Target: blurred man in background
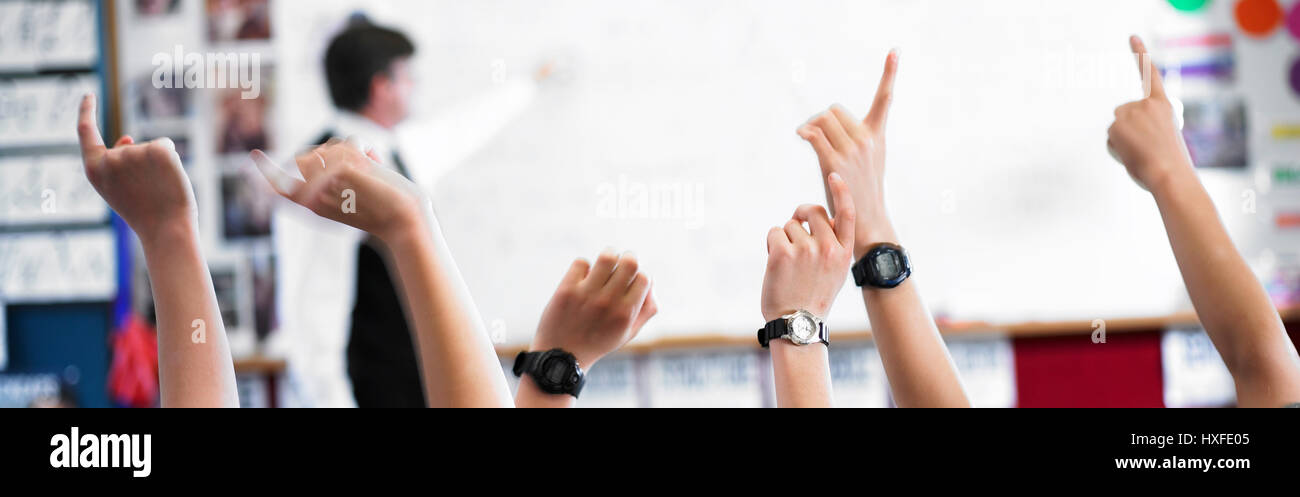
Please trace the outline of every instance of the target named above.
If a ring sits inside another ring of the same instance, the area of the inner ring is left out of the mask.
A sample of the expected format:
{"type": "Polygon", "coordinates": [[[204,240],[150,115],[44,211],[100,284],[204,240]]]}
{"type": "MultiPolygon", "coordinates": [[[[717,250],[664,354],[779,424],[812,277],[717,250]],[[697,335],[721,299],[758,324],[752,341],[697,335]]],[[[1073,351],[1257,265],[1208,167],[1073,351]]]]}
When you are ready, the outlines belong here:
{"type": "MultiPolygon", "coordinates": [[[[314,214],[295,205],[280,205],[274,217],[274,242],[278,257],[280,322],[292,381],[305,407],[425,407],[419,365],[408,323],[382,246],[361,232],[335,223],[322,223],[314,214]]],[[[420,127],[422,158],[432,155],[434,164],[407,164],[402,159],[395,130],[410,114],[412,95],[418,90],[410,69],[415,46],[403,33],[376,25],[356,16],[330,43],[323,62],[329,91],[338,115],[313,144],[353,136],[371,146],[387,167],[393,168],[431,194],[439,171],[471,154],[534,99],[538,83],[549,75],[549,65],[538,71],[532,81],[503,83],[491,93],[448,112],[420,127]]]]}

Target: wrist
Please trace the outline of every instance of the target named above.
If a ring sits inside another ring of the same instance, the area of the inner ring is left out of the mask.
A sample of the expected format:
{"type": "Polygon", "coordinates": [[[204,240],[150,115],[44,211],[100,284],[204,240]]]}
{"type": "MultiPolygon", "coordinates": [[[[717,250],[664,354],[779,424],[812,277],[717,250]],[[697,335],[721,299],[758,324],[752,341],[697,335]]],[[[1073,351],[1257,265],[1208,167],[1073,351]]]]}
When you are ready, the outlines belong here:
{"type": "Polygon", "coordinates": [[[136,232],[142,247],[147,254],[156,250],[168,250],[178,246],[191,245],[198,246],[199,232],[196,220],[182,217],[160,222],[147,228],[136,232]]]}
{"type": "Polygon", "coordinates": [[[888,216],[880,215],[860,222],[856,228],[854,240],[854,262],[860,259],[873,247],[882,243],[901,244],[888,216]]]}
{"type": "Polygon", "coordinates": [[[565,345],[556,340],[535,339],[528,349],[529,352],[540,352],[558,348],[573,355],[583,369],[588,370],[606,354],[565,345]]]}
{"type": "Polygon", "coordinates": [[[808,305],[781,307],[780,310],[767,310],[762,313],[766,323],[794,313],[801,309],[809,312],[821,319],[826,319],[829,308],[829,304],[825,305],[808,305]]]}
{"type": "Polygon", "coordinates": [[[1147,189],[1153,196],[1158,201],[1183,191],[1191,184],[1198,184],[1199,180],[1193,167],[1188,164],[1174,164],[1160,168],[1163,172],[1146,185],[1147,189]]]}
{"type": "Polygon", "coordinates": [[[403,251],[418,250],[422,249],[424,245],[432,241],[432,235],[423,223],[419,222],[418,216],[412,216],[408,214],[402,214],[396,218],[386,227],[382,230],[378,230],[374,235],[378,238],[395,254],[403,251]]]}

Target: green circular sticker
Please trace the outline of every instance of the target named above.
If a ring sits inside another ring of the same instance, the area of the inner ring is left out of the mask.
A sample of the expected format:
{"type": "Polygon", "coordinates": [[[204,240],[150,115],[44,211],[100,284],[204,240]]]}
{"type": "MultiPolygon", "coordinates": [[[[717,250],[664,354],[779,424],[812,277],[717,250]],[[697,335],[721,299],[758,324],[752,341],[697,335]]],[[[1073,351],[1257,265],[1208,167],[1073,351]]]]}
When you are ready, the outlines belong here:
{"type": "Polygon", "coordinates": [[[1171,6],[1178,10],[1186,12],[1190,12],[1199,10],[1209,3],[1209,0],[1168,0],[1171,6]]]}

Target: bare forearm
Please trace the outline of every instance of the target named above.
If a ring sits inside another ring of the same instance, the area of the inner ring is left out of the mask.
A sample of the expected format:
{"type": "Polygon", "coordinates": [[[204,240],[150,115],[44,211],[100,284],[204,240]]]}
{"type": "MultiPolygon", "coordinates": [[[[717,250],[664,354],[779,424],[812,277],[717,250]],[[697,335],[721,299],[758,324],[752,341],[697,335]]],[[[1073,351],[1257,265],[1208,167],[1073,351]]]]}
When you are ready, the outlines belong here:
{"type": "Polygon", "coordinates": [[[787,340],[773,340],[770,344],[776,398],[778,407],[833,407],[832,386],[827,346],[819,343],[801,346],[791,343],[787,340]]]}
{"type": "Polygon", "coordinates": [[[440,250],[432,232],[424,229],[411,229],[403,236],[389,243],[405,295],[409,317],[415,328],[428,401],[431,407],[505,407],[511,405],[508,388],[491,343],[472,311],[473,304],[466,299],[453,280],[450,262],[434,255],[447,252],[440,250]]]}
{"type": "Polygon", "coordinates": [[[239,407],[232,360],[209,272],[199,247],[197,229],[192,223],[185,223],[149,234],[140,234],[155,302],[158,328],[160,388],[162,407],[239,407]]]}
{"type": "MultiPolygon", "coordinates": [[[[958,374],[932,318],[921,300],[914,277],[910,277],[900,285],[891,289],[864,287],[862,292],[872,331],[895,401],[899,407],[970,407],[958,374]]],[[[860,258],[872,246],[879,243],[899,243],[897,235],[887,218],[881,218],[870,224],[871,228],[867,235],[861,238],[855,251],[855,257],[860,258]]]]}
{"type": "Polygon", "coordinates": [[[1152,190],[1164,222],[1169,240],[1193,305],[1204,327],[1236,380],[1240,405],[1278,406],[1286,403],[1300,401],[1300,360],[1267,294],[1229,237],[1208,194],[1190,166],[1185,165],[1152,190]]]}

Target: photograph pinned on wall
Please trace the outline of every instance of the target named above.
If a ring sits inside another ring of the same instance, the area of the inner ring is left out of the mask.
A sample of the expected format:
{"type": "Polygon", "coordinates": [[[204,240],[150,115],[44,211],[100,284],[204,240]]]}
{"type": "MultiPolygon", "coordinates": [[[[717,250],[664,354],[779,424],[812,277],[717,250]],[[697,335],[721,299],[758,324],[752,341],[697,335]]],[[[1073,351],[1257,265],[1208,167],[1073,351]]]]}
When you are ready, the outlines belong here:
{"type": "Polygon", "coordinates": [[[206,5],[209,40],[215,43],[238,40],[268,40],[271,35],[269,0],[207,0],[206,5]]]}
{"type": "Polygon", "coordinates": [[[245,98],[247,89],[229,88],[216,90],[215,112],[216,150],[219,155],[235,155],[244,156],[253,149],[270,150],[274,144],[269,133],[272,128],[270,112],[272,108],[272,71],[270,67],[262,66],[259,70],[260,87],[255,98],[245,98]]]}
{"type": "Polygon", "coordinates": [[[233,160],[221,177],[220,183],[222,207],[221,214],[224,239],[228,242],[235,242],[270,236],[270,221],[276,195],[264,178],[251,167],[236,167],[241,161],[233,160]]]}
{"type": "Polygon", "coordinates": [[[179,12],[180,0],[134,0],[135,13],[138,17],[145,18],[165,17],[174,15],[179,12]]]}
{"type": "Polygon", "coordinates": [[[252,276],[253,294],[253,326],[258,343],[262,343],[277,326],[277,318],[275,310],[275,295],[276,291],[275,268],[275,257],[269,249],[264,251],[255,251],[250,258],[249,264],[252,276]]]}
{"type": "Polygon", "coordinates": [[[156,121],[178,120],[192,115],[193,107],[193,92],[183,87],[166,87],[153,81],[154,76],[151,72],[131,81],[128,90],[128,109],[131,109],[132,122],[138,123],[156,121]]]}
{"type": "Polygon", "coordinates": [[[1235,96],[1221,95],[1213,97],[1184,100],[1184,119],[1185,123],[1182,133],[1195,166],[1199,168],[1218,168],[1243,169],[1249,165],[1249,149],[1248,118],[1244,100],[1235,96]]]}
{"type": "Polygon", "coordinates": [[[243,328],[244,324],[240,313],[239,296],[242,291],[238,271],[234,265],[227,266],[214,264],[211,268],[211,275],[214,291],[221,314],[221,318],[224,326],[228,332],[243,328]]]}

